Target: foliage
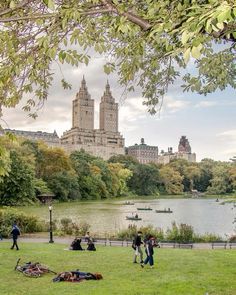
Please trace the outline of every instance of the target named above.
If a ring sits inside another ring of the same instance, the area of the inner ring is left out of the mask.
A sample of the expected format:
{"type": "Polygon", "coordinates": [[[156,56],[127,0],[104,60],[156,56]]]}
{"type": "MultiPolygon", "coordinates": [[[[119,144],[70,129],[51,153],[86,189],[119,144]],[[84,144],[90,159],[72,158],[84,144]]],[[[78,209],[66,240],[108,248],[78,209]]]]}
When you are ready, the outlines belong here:
{"type": "Polygon", "coordinates": [[[207,243],[215,241],[221,241],[222,237],[214,234],[206,233],[201,235],[194,232],[194,230],[192,226],[185,224],[176,224],[174,221],[171,228],[169,228],[165,231],[159,228],[155,228],[151,225],[147,226],[143,226],[139,228],[135,225],[129,225],[127,229],[122,230],[117,233],[117,238],[128,240],[133,240],[138,231],[142,231],[142,237],[144,238],[151,234],[154,237],[159,241],[172,241],[181,243],[194,242],[205,242],[207,243]]]}
{"type": "Polygon", "coordinates": [[[37,216],[31,215],[26,214],[18,210],[11,208],[6,207],[1,209],[0,210],[0,232],[3,237],[9,237],[12,227],[13,222],[17,222],[16,223],[19,227],[21,231],[21,233],[27,233],[40,232],[45,231],[45,224],[41,221],[38,220],[37,216]]]}
{"type": "MultiPolygon", "coordinates": [[[[128,90],[132,90],[137,85],[142,87],[146,105],[151,113],[155,112],[155,107],[163,96],[168,90],[168,86],[175,81],[180,74],[185,82],[184,89],[206,94],[218,89],[223,90],[228,86],[235,87],[235,26],[236,6],[234,0],[213,0],[205,1],[199,0],[173,1],[168,0],[162,1],[142,0],[138,1],[130,0],[121,1],[111,0],[64,1],[58,0],[41,0],[36,2],[13,0],[1,1],[0,8],[1,47],[0,52],[0,91],[1,105],[8,107],[15,107],[24,96],[30,94],[24,109],[30,112],[31,116],[36,117],[35,111],[47,98],[48,90],[51,85],[55,70],[51,63],[66,63],[78,67],[79,63],[88,64],[90,57],[88,53],[88,48],[93,48],[98,54],[107,54],[112,57],[104,66],[104,71],[108,74],[113,71],[118,72],[120,79],[120,84],[127,86],[128,90]],[[195,61],[196,77],[178,69],[184,69],[191,57],[195,61]]],[[[62,78],[62,87],[70,88],[69,83],[62,78]]]]}
{"type": "Polygon", "coordinates": [[[184,242],[182,243],[194,241],[193,240],[193,237],[194,231],[192,226],[185,224],[181,224],[178,226],[174,221],[172,224],[172,228],[167,230],[166,235],[166,239],[169,241],[184,242]]]}
{"type": "Polygon", "coordinates": [[[182,182],[183,178],[179,172],[175,170],[171,167],[167,165],[165,166],[163,166],[160,170],[160,181],[164,186],[165,192],[169,194],[181,194],[183,191],[183,186],[182,182]]]}
{"type": "Polygon", "coordinates": [[[11,170],[7,175],[3,177],[3,181],[0,184],[0,203],[4,205],[13,205],[22,204],[30,202],[35,201],[34,180],[34,172],[31,166],[21,158],[19,154],[15,151],[10,151],[11,165],[11,170]]]}
{"type": "Polygon", "coordinates": [[[55,173],[51,175],[47,182],[48,186],[53,193],[55,194],[55,198],[62,201],[74,200],[79,199],[81,198],[79,185],[78,182],[77,176],[69,172],[65,171],[61,172],[55,173]]]}
{"type": "Polygon", "coordinates": [[[232,189],[229,177],[229,168],[231,165],[224,163],[217,163],[213,168],[212,173],[213,177],[212,178],[210,181],[210,185],[207,189],[207,192],[210,194],[224,194],[232,191],[232,189]]]}
{"type": "Polygon", "coordinates": [[[159,170],[157,166],[148,164],[146,165],[140,164],[136,164],[138,165],[132,166],[129,168],[131,169],[133,174],[132,178],[129,179],[128,184],[129,188],[135,193],[139,195],[150,195],[157,194],[159,190],[158,191],[159,181],[159,170]]]}
{"type": "Polygon", "coordinates": [[[90,225],[89,224],[85,222],[78,224],[72,221],[72,219],[68,218],[64,218],[60,220],[61,225],[60,228],[61,233],[64,234],[78,236],[85,236],[86,232],[88,232],[90,225]]]}
{"type": "Polygon", "coordinates": [[[144,240],[147,236],[151,235],[159,240],[163,240],[164,238],[164,234],[163,230],[155,228],[151,225],[145,226],[143,226],[139,228],[135,225],[130,224],[127,229],[122,230],[117,233],[117,237],[120,239],[127,240],[133,240],[138,231],[141,231],[142,233],[142,237],[144,240]]]}

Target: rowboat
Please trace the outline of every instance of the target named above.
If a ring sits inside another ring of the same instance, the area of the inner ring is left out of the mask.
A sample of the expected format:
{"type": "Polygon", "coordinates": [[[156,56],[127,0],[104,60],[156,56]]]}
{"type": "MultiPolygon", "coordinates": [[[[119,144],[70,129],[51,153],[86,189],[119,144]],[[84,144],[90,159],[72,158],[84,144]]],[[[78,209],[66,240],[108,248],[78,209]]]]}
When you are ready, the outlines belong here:
{"type": "Polygon", "coordinates": [[[149,211],[153,209],[149,207],[145,207],[143,208],[137,208],[137,210],[148,210],[149,211]]]}
{"type": "Polygon", "coordinates": [[[131,220],[135,221],[142,220],[142,218],[133,216],[126,216],[126,220],[131,220]]]}
{"type": "Polygon", "coordinates": [[[167,209],[169,210],[163,209],[165,210],[155,210],[156,213],[173,213],[172,209],[171,211],[170,208],[167,209]]]}

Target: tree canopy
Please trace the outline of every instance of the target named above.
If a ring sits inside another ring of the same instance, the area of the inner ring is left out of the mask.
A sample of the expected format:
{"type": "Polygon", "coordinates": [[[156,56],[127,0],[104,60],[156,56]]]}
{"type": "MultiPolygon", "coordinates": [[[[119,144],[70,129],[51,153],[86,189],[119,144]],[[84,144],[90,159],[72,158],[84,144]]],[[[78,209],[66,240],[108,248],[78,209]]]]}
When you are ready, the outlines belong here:
{"type": "MultiPolygon", "coordinates": [[[[25,95],[28,100],[23,108],[35,118],[37,110],[47,98],[49,88],[52,82],[54,71],[52,67],[52,63],[67,63],[77,67],[81,63],[88,64],[90,58],[88,50],[90,48],[101,54],[106,54],[108,62],[104,66],[104,71],[108,74],[113,71],[118,72],[120,84],[131,90],[138,85],[142,88],[144,100],[151,113],[155,113],[157,107],[171,84],[181,75],[184,84],[182,90],[206,94],[219,89],[224,90],[227,86],[236,87],[235,49],[236,33],[236,5],[234,0],[165,0],[161,1],[151,0],[6,0],[0,2],[0,105],[7,107],[15,107],[25,95]],[[192,74],[182,71],[186,66],[191,56],[194,60],[196,72],[192,74]]],[[[70,87],[69,82],[62,78],[62,86],[66,88],[70,87]]]]}

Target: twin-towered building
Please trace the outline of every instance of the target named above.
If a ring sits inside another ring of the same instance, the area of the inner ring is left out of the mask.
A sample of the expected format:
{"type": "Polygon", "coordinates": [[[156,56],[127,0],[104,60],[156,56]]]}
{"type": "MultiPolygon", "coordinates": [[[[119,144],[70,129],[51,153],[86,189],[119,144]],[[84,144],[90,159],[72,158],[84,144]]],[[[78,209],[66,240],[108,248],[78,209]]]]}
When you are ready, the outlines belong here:
{"type": "MultiPolygon", "coordinates": [[[[6,129],[2,133],[7,131],[32,140],[42,140],[50,146],[59,146],[69,153],[73,151],[84,149],[87,152],[95,156],[108,160],[111,156],[119,154],[125,154],[124,139],[118,130],[118,105],[112,95],[109,83],[107,82],[104,93],[101,98],[99,113],[99,129],[94,129],[94,114],[95,110],[94,105],[94,99],[92,99],[88,91],[84,77],[83,77],[80,89],[72,103],[72,128],[69,130],[64,132],[61,138],[59,138],[56,132],[50,133],[39,131],[36,132],[6,129]]],[[[172,147],[168,148],[168,152],[161,151],[160,154],[157,146],[150,146],[145,143],[143,137],[141,140],[141,144],[136,144],[127,148],[126,149],[126,153],[137,159],[140,163],[145,164],[153,162],[165,164],[169,163],[172,159],[181,158],[185,159],[190,162],[196,162],[196,154],[191,152],[191,148],[188,140],[186,136],[182,136],[179,143],[178,152],[174,152],[172,147]]]]}
{"type": "Polygon", "coordinates": [[[99,117],[99,129],[94,129],[94,101],[89,94],[84,77],[83,78],[80,89],[76,96],[75,100],[73,100],[72,115],[72,128],[68,131],[64,132],[61,138],[61,144],[64,149],[69,152],[82,149],[94,155],[99,156],[106,160],[116,154],[124,154],[124,139],[118,130],[118,105],[112,95],[108,81],[103,96],[101,97],[99,117]]]}

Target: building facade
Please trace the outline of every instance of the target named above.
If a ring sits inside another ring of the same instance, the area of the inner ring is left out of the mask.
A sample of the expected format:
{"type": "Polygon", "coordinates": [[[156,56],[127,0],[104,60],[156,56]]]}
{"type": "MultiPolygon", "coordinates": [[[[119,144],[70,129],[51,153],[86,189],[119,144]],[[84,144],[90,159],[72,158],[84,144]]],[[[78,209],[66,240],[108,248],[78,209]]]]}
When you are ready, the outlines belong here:
{"type": "Polygon", "coordinates": [[[118,131],[118,105],[112,95],[108,81],[104,93],[101,99],[100,106],[99,123],[99,129],[94,129],[94,101],[89,94],[84,77],[83,78],[80,89],[76,96],[75,100],[73,100],[72,119],[72,128],[68,131],[64,132],[61,138],[61,145],[69,153],[73,151],[83,149],[90,154],[101,157],[106,160],[112,156],[118,154],[124,154],[124,139],[118,131]]]}
{"type": "Polygon", "coordinates": [[[55,131],[52,133],[45,132],[39,131],[35,132],[31,131],[27,131],[11,129],[3,129],[0,133],[2,135],[8,132],[17,135],[15,136],[23,137],[30,140],[37,141],[41,141],[45,142],[48,146],[55,147],[59,147],[61,146],[60,139],[55,131]]]}
{"type": "Polygon", "coordinates": [[[126,153],[131,156],[132,156],[137,159],[140,163],[144,164],[151,163],[158,163],[158,147],[156,146],[150,146],[146,144],[145,145],[144,138],[141,138],[141,142],[140,144],[136,144],[132,146],[130,146],[126,149],[126,153]]]}
{"type": "Polygon", "coordinates": [[[181,136],[178,147],[178,151],[177,152],[173,152],[173,148],[171,147],[169,147],[167,152],[165,152],[162,150],[158,158],[158,162],[162,164],[168,164],[171,160],[176,159],[184,159],[188,161],[189,162],[196,162],[196,154],[191,152],[191,147],[189,142],[186,136],[181,136]]]}

